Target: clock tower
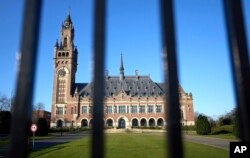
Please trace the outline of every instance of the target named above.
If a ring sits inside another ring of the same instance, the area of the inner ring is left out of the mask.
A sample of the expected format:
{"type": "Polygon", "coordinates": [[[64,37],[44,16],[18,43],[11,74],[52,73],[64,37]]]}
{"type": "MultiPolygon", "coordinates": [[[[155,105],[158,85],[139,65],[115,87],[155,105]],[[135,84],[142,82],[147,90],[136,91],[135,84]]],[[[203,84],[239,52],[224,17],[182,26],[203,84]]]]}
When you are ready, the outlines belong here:
{"type": "Polygon", "coordinates": [[[73,23],[72,23],[70,14],[68,14],[61,27],[60,38],[59,42],[58,40],[57,40],[54,46],[54,67],[53,84],[52,105],[52,111],[53,115],[56,114],[56,116],[62,116],[66,114],[67,102],[72,98],[74,85],[75,83],[75,77],[77,69],[77,57],[78,53],[77,49],[74,44],[74,28],[73,23]]]}

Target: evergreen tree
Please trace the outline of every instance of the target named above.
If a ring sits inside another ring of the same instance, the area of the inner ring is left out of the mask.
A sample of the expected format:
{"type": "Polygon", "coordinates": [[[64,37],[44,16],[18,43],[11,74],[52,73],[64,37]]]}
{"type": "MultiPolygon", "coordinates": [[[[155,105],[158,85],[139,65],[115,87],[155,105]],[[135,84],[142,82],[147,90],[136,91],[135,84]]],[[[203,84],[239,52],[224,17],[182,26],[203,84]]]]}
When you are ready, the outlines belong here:
{"type": "Polygon", "coordinates": [[[0,134],[8,134],[10,131],[11,115],[10,111],[0,111],[0,134]]]}
{"type": "Polygon", "coordinates": [[[196,122],[196,130],[197,134],[202,135],[206,135],[210,133],[211,131],[211,127],[207,117],[203,115],[199,115],[196,122]]]}

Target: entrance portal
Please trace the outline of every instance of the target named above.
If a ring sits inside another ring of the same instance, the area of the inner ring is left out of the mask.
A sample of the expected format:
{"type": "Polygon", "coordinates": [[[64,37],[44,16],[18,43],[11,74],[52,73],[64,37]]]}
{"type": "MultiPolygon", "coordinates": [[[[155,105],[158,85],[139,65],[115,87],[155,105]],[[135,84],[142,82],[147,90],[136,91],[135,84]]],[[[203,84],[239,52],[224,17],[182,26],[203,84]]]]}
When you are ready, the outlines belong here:
{"type": "Polygon", "coordinates": [[[125,128],[126,126],[125,120],[122,118],[120,120],[119,118],[118,124],[118,128],[125,128]]]}

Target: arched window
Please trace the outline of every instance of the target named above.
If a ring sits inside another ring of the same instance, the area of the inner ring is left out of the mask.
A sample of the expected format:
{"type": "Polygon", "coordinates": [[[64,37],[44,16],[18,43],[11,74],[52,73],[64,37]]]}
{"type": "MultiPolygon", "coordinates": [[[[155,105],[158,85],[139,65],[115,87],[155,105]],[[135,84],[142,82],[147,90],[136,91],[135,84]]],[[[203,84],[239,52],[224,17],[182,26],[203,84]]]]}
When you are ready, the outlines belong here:
{"type": "Polygon", "coordinates": [[[149,126],[151,127],[155,126],[155,121],[152,117],[150,120],[149,118],[149,126]]]}
{"type": "Polygon", "coordinates": [[[88,127],[88,123],[87,119],[83,119],[81,122],[81,127],[88,127]]]}
{"type": "Polygon", "coordinates": [[[138,127],[138,120],[137,119],[133,119],[132,122],[132,127],[138,127]]]}
{"type": "Polygon", "coordinates": [[[147,122],[146,119],[142,118],[144,119],[141,119],[140,124],[141,126],[146,127],[147,126],[147,122]]]}
{"type": "Polygon", "coordinates": [[[109,127],[113,127],[113,120],[112,119],[108,119],[106,122],[106,126],[109,127]]]}
{"type": "Polygon", "coordinates": [[[164,124],[163,123],[163,119],[161,118],[160,117],[157,121],[157,126],[163,126],[164,124]]]}
{"type": "Polygon", "coordinates": [[[61,53],[58,53],[58,57],[61,57],[61,53]]]}

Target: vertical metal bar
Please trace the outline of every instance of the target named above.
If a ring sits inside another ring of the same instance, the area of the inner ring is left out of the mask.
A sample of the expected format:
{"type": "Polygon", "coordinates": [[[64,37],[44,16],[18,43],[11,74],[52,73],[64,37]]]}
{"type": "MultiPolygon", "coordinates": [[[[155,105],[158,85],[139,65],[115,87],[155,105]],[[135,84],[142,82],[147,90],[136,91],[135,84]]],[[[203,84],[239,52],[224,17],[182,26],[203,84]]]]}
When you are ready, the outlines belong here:
{"type": "Polygon", "coordinates": [[[41,7],[41,0],[26,0],[25,4],[24,17],[22,32],[20,53],[21,55],[20,65],[18,75],[16,88],[16,92],[13,110],[12,119],[10,145],[9,157],[14,158],[22,157],[27,157],[28,153],[28,136],[29,126],[31,122],[32,102],[34,86],[35,74],[36,65],[37,49],[39,34],[39,27],[41,7]]]}
{"type": "Polygon", "coordinates": [[[179,101],[178,84],[177,65],[176,54],[175,33],[173,9],[173,4],[172,0],[161,0],[161,14],[162,32],[163,52],[164,72],[164,76],[165,86],[167,90],[166,100],[165,102],[167,111],[166,116],[168,124],[167,125],[167,132],[168,148],[169,158],[183,158],[183,152],[181,132],[180,121],[180,110],[179,101]]]}
{"type": "Polygon", "coordinates": [[[249,59],[247,49],[246,36],[245,32],[243,16],[241,4],[241,0],[224,0],[224,8],[225,12],[227,29],[228,33],[228,41],[230,50],[231,64],[233,73],[234,85],[236,91],[236,95],[237,105],[239,113],[240,119],[239,126],[240,124],[240,136],[243,141],[250,141],[250,114],[249,116],[250,110],[250,82],[249,59]]]}
{"type": "Polygon", "coordinates": [[[104,141],[103,126],[104,128],[103,119],[103,112],[104,90],[104,78],[105,46],[105,15],[106,4],[105,0],[96,0],[94,6],[94,37],[93,41],[94,47],[94,83],[93,104],[93,124],[92,143],[91,154],[92,158],[103,158],[104,156],[104,146],[103,148],[104,141]]]}

